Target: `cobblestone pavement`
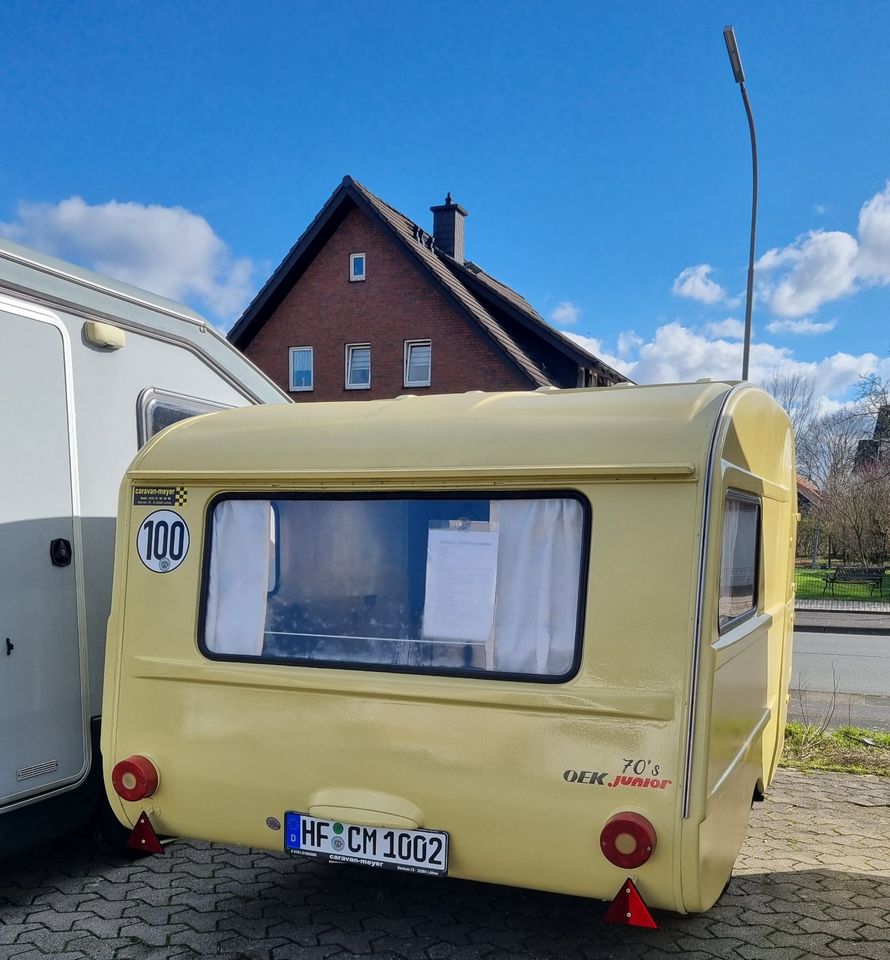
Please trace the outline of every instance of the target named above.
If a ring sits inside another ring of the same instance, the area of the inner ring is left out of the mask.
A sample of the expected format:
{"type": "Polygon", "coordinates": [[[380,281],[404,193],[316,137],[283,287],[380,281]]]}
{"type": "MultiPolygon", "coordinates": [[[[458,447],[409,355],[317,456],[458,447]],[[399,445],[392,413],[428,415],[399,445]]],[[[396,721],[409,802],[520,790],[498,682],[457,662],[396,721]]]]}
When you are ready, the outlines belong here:
{"type": "Polygon", "coordinates": [[[0,959],[137,960],[204,957],[333,960],[356,956],[392,960],[505,960],[509,958],[645,958],[788,960],[813,957],[890,958],[890,782],[877,778],[781,771],[767,802],[755,806],[751,829],[729,890],[709,914],[684,917],[658,913],[659,931],[634,930],[602,924],[603,904],[580,899],[460,881],[412,877],[288,859],[281,855],[182,841],[170,846],[166,854],[123,866],[95,853],[84,838],[0,865],[0,959]]]}

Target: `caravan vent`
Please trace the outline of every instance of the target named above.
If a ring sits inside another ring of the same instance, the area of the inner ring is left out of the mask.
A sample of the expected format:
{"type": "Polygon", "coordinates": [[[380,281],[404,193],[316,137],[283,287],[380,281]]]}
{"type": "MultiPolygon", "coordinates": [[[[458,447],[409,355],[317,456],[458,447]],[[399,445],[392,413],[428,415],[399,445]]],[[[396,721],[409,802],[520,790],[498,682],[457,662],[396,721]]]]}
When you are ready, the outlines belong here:
{"type": "Polygon", "coordinates": [[[19,769],[15,772],[17,781],[21,781],[58,770],[58,763],[55,759],[19,769]]]}

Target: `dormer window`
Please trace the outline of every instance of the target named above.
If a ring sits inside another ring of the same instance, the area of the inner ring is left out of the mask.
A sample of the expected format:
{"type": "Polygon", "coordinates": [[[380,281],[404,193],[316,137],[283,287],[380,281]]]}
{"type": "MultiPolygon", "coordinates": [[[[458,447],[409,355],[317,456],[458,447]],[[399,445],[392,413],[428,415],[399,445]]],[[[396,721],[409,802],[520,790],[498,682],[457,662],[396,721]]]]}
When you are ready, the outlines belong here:
{"type": "Polygon", "coordinates": [[[363,253],[352,253],[350,256],[350,270],[349,277],[350,281],[364,281],[366,278],[366,255],[363,253]]]}

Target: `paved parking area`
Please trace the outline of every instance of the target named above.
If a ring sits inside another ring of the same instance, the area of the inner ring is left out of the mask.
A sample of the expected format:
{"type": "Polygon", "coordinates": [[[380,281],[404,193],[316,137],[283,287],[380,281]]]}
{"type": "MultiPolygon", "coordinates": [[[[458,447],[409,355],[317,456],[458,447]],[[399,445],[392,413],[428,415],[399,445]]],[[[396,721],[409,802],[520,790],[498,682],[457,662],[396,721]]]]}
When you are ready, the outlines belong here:
{"type": "Polygon", "coordinates": [[[890,956],[890,782],[877,778],[781,771],[768,802],[756,805],[751,829],[729,891],[708,915],[683,917],[658,913],[659,931],[641,931],[601,924],[602,903],[455,880],[434,880],[289,859],[278,855],[191,842],[177,842],[163,855],[123,866],[97,855],[83,838],[0,865],[0,958],[76,960],[220,957],[340,960],[357,956],[393,960],[506,960],[510,958],[647,958],[786,960],[815,957],[842,957],[885,960],[890,956]]]}

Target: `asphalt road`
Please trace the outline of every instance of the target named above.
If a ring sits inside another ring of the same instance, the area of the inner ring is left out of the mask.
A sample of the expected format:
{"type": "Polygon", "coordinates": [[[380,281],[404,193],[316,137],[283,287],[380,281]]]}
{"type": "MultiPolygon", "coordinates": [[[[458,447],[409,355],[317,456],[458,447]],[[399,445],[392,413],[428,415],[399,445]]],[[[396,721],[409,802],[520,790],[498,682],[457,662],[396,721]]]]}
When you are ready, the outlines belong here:
{"type": "Polygon", "coordinates": [[[796,632],[794,637],[789,718],[818,723],[833,709],[832,727],[848,724],[890,731],[890,636],[876,636],[835,633],[796,632]],[[833,693],[837,681],[837,696],[833,693]]]}

